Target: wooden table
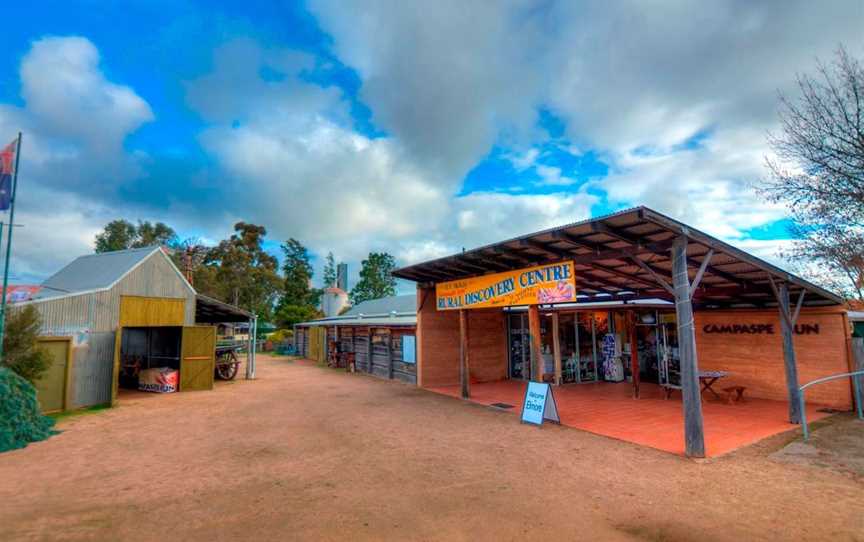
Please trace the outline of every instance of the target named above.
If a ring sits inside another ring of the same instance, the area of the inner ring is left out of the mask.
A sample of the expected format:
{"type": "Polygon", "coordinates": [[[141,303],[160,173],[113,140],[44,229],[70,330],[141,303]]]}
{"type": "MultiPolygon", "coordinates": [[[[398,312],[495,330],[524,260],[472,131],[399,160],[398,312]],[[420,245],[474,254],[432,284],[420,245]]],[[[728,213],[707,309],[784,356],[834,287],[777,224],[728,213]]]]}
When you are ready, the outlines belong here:
{"type": "Polygon", "coordinates": [[[722,401],[722,399],[718,393],[713,389],[713,385],[722,378],[726,377],[728,373],[724,371],[699,371],[699,380],[701,384],[701,393],[708,391],[716,398],[722,401]]]}

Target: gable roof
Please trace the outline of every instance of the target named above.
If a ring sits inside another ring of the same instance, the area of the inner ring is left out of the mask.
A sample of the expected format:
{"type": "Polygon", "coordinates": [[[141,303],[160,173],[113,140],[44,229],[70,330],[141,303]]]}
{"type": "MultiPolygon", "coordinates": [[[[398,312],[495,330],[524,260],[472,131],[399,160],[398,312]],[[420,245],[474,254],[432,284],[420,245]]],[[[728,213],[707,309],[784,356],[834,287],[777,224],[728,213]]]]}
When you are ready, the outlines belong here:
{"type": "Polygon", "coordinates": [[[165,258],[191,290],[192,288],[159,246],[145,247],[80,256],[43,282],[40,291],[34,296],[34,300],[60,297],[72,294],[110,289],[125,276],[154,254],[159,253],[165,258]]]}

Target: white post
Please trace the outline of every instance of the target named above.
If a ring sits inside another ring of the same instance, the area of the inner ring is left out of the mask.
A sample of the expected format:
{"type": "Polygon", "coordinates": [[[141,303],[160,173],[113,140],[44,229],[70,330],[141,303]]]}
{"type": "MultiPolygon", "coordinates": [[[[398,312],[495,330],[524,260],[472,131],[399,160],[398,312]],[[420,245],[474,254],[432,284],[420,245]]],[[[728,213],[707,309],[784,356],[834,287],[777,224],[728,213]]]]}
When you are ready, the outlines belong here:
{"type": "Polygon", "coordinates": [[[253,356],[254,356],[253,349],[253,325],[254,319],[250,318],[248,325],[247,352],[246,375],[246,379],[254,379],[254,365],[253,356]]]}

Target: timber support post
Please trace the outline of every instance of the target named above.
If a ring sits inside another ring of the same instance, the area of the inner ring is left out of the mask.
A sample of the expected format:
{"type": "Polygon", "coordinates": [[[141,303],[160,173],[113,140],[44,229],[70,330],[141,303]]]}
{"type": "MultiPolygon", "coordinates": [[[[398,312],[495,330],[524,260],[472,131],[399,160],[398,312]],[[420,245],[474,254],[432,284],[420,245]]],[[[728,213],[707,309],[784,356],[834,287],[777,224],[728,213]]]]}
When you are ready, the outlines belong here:
{"type": "Polygon", "coordinates": [[[540,320],[539,309],[537,305],[529,305],[528,310],[530,351],[531,369],[530,380],[537,382],[543,382],[543,373],[544,369],[543,364],[540,320]]]}
{"type": "MultiPolygon", "coordinates": [[[[685,431],[685,454],[690,457],[705,457],[704,427],[695,336],[695,326],[692,305],[692,292],[699,286],[695,280],[691,287],[688,273],[687,254],[688,239],[684,234],[674,240],[672,248],[672,272],[677,321],[685,431]]],[[[712,255],[710,252],[702,264],[706,266],[712,255]]],[[[701,272],[696,277],[701,278],[701,272]]]]}
{"type": "Polygon", "coordinates": [[[560,345],[559,318],[558,311],[552,313],[552,333],[553,347],[554,369],[554,384],[557,386],[561,385],[562,381],[562,362],[560,345]]]}
{"type": "Polygon", "coordinates": [[[793,337],[794,329],[798,319],[804,298],[804,290],[801,291],[794,313],[791,309],[790,296],[787,282],[780,282],[779,287],[769,275],[769,283],[778,302],[778,307],[780,314],[780,319],[785,372],[789,402],[789,421],[793,424],[800,424],[802,419],[799,383],[798,379],[796,354],[793,337]]]}
{"type": "Polygon", "coordinates": [[[633,395],[635,399],[639,399],[640,395],[640,368],[638,354],[638,341],[636,333],[636,324],[637,324],[635,312],[631,312],[629,320],[630,324],[630,339],[631,361],[631,374],[633,389],[633,395]]]}
{"type": "Polygon", "coordinates": [[[372,326],[367,329],[367,360],[366,358],[367,366],[367,373],[373,373],[373,339],[374,335],[372,326]]]}
{"type": "Polygon", "coordinates": [[[461,392],[461,396],[464,400],[470,398],[470,374],[468,362],[468,334],[467,311],[464,309],[459,309],[459,330],[460,334],[459,349],[459,375],[461,392]]]}

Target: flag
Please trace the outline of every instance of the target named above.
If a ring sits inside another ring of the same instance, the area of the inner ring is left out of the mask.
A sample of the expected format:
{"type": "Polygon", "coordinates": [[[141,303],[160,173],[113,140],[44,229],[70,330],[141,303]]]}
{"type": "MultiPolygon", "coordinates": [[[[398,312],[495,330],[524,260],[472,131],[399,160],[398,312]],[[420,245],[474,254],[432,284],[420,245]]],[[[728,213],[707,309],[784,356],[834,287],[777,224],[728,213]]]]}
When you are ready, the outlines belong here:
{"type": "Polygon", "coordinates": [[[12,198],[13,180],[15,161],[15,156],[17,148],[17,139],[0,151],[0,210],[6,210],[10,208],[12,198]]]}

